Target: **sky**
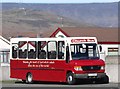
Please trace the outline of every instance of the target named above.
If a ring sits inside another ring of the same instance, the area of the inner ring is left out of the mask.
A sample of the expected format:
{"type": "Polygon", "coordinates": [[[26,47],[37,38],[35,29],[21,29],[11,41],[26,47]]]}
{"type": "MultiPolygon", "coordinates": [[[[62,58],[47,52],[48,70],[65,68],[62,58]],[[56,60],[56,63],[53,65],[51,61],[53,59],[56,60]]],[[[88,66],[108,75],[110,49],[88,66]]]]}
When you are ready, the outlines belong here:
{"type": "Polygon", "coordinates": [[[120,0],[0,0],[0,2],[5,3],[3,2],[8,2],[13,3],[11,2],[22,3],[103,3],[112,2],[116,2],[120,1],[120,0]]]}

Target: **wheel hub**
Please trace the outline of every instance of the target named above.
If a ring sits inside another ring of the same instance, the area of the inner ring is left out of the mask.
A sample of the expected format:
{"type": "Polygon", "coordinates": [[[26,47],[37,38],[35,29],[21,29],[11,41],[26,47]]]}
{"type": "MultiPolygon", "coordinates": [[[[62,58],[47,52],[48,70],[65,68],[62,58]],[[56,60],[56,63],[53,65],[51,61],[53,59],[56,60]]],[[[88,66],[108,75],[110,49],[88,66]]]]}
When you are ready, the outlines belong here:
{"type": "Polygon", "coordinates": [[[73,80],[71,75],[70,77],[69,75],[68,80],[70,82],[73,80]]]}
{"type": "Polygon", "coordinates": [[[32,80],[32,75],[28,75],[28,81],[31,82],[32,80]]]}

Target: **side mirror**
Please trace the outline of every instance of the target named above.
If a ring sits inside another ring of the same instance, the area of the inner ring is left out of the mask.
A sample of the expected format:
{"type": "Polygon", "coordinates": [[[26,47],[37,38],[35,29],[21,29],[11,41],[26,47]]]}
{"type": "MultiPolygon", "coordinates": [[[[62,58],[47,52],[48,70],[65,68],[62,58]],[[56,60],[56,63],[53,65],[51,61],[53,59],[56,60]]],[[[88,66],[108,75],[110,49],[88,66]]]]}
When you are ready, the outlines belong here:
{"type": "Polygon", "coordinates": [[[102,46],[101,45],[99,46],[100,52],[102,52],[102,46]]]}

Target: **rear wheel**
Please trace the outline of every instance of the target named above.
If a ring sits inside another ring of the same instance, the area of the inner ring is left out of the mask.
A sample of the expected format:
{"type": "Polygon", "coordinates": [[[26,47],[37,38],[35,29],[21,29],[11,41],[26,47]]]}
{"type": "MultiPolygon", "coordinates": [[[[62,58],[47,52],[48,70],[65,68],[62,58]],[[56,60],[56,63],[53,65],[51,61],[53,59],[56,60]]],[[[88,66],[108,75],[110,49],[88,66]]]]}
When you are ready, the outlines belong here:
{"type": "Polygon", "coordinates": [[[33,77],[31,73],[28,73],[26,77],[26,83],[29,83],[27,84],[33,83],[33,77]]]}
{"type": "Polygon", "coordinates": [[[69,84],[70,85],[75,84],[75,79],[73,75],[73,72],[72,74],[71,72],[67,74],[67,79],[66,77],[67,84],[69,84]]]}

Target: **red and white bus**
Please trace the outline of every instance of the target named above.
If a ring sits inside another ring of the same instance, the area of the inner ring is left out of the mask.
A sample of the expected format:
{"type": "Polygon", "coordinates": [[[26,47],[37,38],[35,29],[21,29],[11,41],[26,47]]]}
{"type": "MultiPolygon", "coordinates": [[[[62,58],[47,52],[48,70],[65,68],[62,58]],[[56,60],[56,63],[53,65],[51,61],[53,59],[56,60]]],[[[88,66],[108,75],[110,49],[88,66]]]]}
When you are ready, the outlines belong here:
{"type": "Polygon", "coordinates": [[[23,81],[27,83],[31,83],[34,81],[44,81],[61,82],[65,82],[69,84],[73,84],[75,83],[77,79],[88,79],[96,81],[100,81],[104,83],[108,83],[109,81],[109,79],[105,72],[105,63],[101,58],[100,60],[99,49],[100,49],[97,44],[97,40],[96,37],[70,37],[66,38],[13,38],[11,39],[10,60],[10,77],[13,78],[22,79],[23,81]]]}

